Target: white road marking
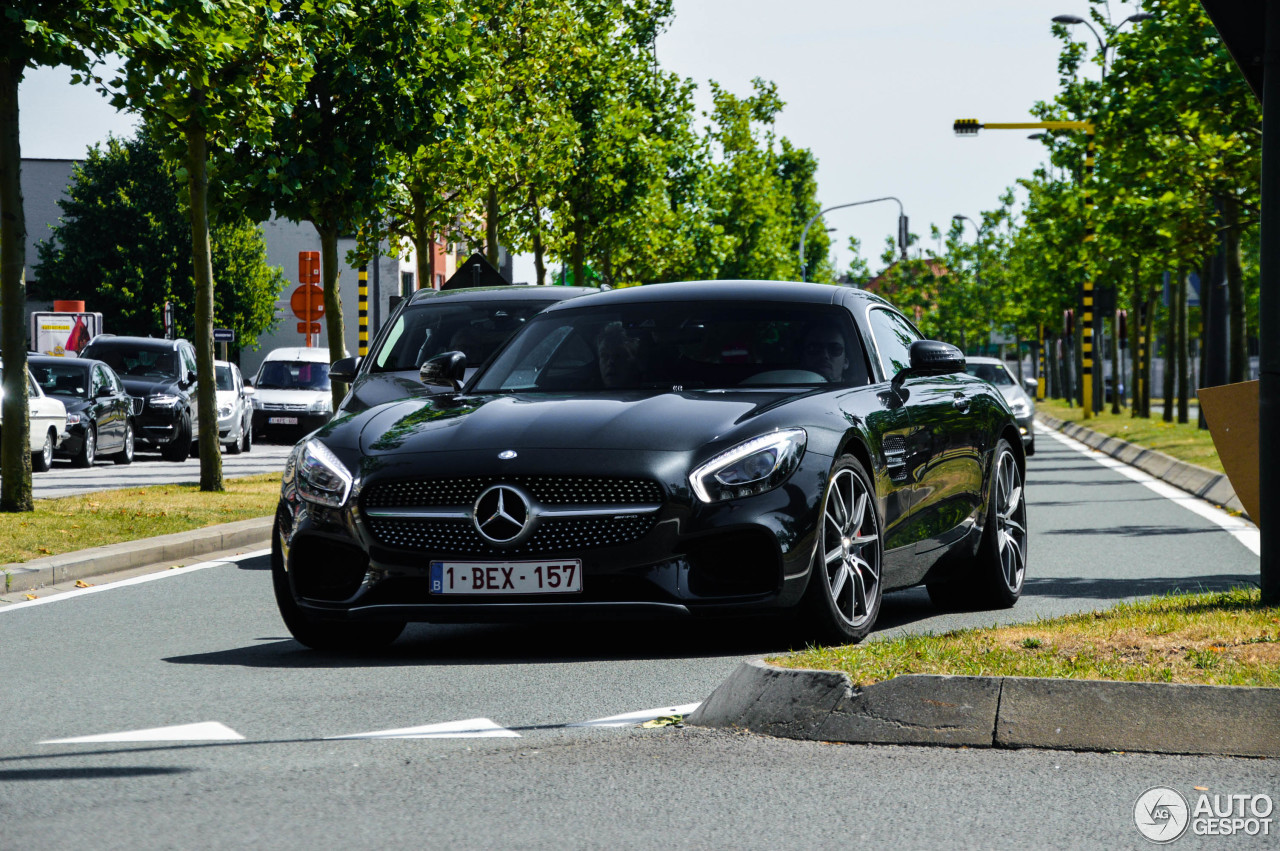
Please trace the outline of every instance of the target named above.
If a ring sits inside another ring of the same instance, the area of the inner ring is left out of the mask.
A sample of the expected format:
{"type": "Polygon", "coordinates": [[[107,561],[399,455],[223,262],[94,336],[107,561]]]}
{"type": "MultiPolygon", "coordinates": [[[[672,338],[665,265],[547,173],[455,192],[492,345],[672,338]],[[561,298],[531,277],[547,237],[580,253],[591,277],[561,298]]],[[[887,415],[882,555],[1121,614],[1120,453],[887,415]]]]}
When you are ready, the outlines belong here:
{"type": "Polygon", "coordinates": [[[191,724],[129,731],[43,741],[38,744],[130,743],[139,742],[216,741],[244,740],[243,736],[220,722],[203,722],[191,724]]]}
{"type": "Polygon", "coordinates": [[[20,609],[77,598],[81,596],[173,577],[204,569],[232,564],[237,562],[270,554],[270,548],[239,554],[232,558],[206,562],[161,571],[115,582],[62,592],[45,597],[0,606],[0,614],[20,609]]]}
{"type": "Polygon", "coordinates": [[[360,739],[415,739],[438,738],[518,738],[521,734],[498,725],[488,718],[474,718],[470,719],[405,728],[329,737],[325,738],[329,740],[360,739]]]}
{"type": "Polygon", "coordinates": [[[1234,516],[1206,501],[1157,479],[1142,471],[1056,431],[1037,423],[1037,430],[1051,437],[1068,447],[1106,467],[1110,468],[1217,525],[1229,533],[1247,549],[1255,555],[1260,556],[1260,532],[1256,526],[1238,517],[1234,516]]]}
{"type": "Polygon", "coordinates": [[[613,728],[617,727],[634,726],[659,718],[678,715],[682,716],[691,714],[701,703],[686,704],[632,712],[589,721],[575,723],[566,725],[568,727],[606,727],[613,728]]]}

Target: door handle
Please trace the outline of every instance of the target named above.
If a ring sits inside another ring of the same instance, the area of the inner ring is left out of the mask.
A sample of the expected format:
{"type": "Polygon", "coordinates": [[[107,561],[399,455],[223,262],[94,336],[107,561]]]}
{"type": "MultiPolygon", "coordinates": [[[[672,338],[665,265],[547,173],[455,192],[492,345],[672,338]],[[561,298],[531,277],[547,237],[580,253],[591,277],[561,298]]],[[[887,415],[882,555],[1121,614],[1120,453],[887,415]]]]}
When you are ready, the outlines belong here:
{"type": "Polygon", "coordinates": [[[953,401],[953,407],[965,414],[968,412],[971,402],[970,398],[961,394],[957,394],[953,401]]]}

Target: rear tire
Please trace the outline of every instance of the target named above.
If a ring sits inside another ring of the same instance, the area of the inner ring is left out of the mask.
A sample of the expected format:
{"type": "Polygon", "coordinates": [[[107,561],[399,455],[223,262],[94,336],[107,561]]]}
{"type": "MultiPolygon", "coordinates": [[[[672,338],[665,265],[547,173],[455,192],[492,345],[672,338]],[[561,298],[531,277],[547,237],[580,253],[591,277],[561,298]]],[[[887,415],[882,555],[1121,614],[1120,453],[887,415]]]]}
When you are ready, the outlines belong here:
{"type": "Polygon", "coordinates": [[[178,433],[173,441],[161,447],[160,452],[163,459],[172,462],[183,462],[188,458],[191,444],[191,433],[192,429],[190,420],[185,417],[179,427],[178,433]]]}
{"type": "Polygon", "coordinates": [[[131,422],[126,423],[124,442],[121,451],[111,458],[116,465],[127,465],[132,463],[134,455],[135,447],[134,428],[131,422]]]}
{"type": "Polygon", "coordinates": [[[284,566],[280,522],[278,517],[273,531],[271,561],[273,587],[280,614],[291,635],[300,643],[314,650],[323,651],[361,653],[380,649],[392,644],[405,628],[405,622],[381,622],[363,623],[314,619],[301,609],[294,598],[284,566]]]}
{"type": "Polygon", "coordinates": [[[883,590],[883,545],[878,504],[871,481],[860,461],[849,454],[839,459],[831,472],[822,505],[817,546],[801,611],[810,635],[825,644],[859,643],[870,633],[878,616],[883,590]]]}
{"type": "Polygon", "coordinates": [[[1027,529],[1025,496],[1022,477],[1017,460],[1008,443],[1001,438],[995,449],[986,522],[977,552],[970,563],[945,582],[927,584],[927,589],[931,599],[939,608],[983,610],[1009,608],[1016,604],[1022,592],[1027,561],[1027,529]]]}

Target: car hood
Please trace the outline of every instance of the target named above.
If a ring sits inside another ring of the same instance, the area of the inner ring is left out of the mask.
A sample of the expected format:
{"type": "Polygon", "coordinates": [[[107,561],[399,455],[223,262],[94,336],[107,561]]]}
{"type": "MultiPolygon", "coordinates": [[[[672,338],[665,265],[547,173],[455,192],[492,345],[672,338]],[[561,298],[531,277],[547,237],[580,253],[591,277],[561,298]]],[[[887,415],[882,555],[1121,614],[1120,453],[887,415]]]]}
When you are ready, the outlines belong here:
{"type": "MultiPolygon", "coordinates": [[[[796,397],[778,390],[724,393],[623,393],[585,397],[545,395],[507,395],[437,398],[433,400],[410,400],[389,404],[365,413],[358,443],[364,455],[528,448],[560,450],[615,449],[688,452],[721,439],[735,439],[748,421],[755,420],[782,400],[796,397]]],[[[772,429],[775,425],[760,421],[759,428],[772,429]]]]}
{"type": "Polygon", "coordinates": [[[218,390],[216,393],[216,401],[219,406],[228,405],[234,405],[239,394],[233,390],[218,390]]]}
{"type": "Polygon", "coordinates": [[[176,379],[146,379],[134,377],[122,377],[121,380],[129,395],[140,397],[148,397],[152,395],[163,394],[177,395],[181,392],[176,379]]]}
{"type": "Polygon", "coordinates": [[[46,398],[53,399],[62,403],[68,413],[77,413],[90,407],[90,401],[78,396],[62,394],[51,394],[46,394],[46,398]]]}
{"type": "Polygon", "coordinates": [[[311,405],[319,401],[331,399],[331,390],[274,389],[261,389],[255,388],[254,395],[256,399],[263,403],[272,404],[311,405]]]}

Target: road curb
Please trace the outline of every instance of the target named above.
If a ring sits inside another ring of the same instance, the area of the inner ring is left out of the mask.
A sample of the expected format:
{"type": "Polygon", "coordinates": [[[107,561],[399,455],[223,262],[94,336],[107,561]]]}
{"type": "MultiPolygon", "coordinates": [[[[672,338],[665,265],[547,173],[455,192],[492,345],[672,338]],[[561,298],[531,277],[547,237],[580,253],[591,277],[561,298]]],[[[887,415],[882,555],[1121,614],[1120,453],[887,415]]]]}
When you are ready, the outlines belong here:
{"type": "Polygon", "coordinates": [[[1116,751],[1280,758],[1280,689],[1037,678],[906,675],[862,688],[840,672],[781,668],[757,659],[742,663],[686,721],[693,726],[746,729],[767,735],[804,740],[854,743],[1116,751]]]}
{"type": "Polygon", "coordinates": [[[273,517],[261,517],[182,532],[107,545],[28,561],[0,566],[3,575],[5,592],[28,591],[51,585],[163,562],[174,562],[211,552],[269,543],[273,517]]]}
{"type": "Polygon", "coordinates": [[[1102,434],[1079,424],[1063,421],[1038,411],[1035,417],[1043,424],[1110,456],[1139,469],[1158,479],[1221,507],[1247,515],[1230,482],[1226,475],[1172,457],[1158,451],[1127,442],[1122,439],[1102,434]]]}

